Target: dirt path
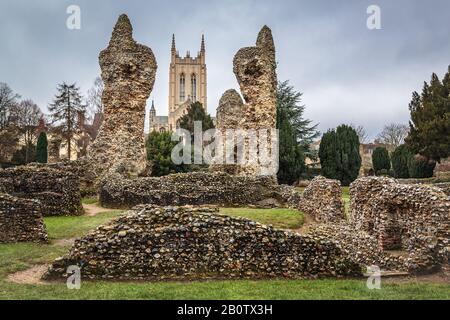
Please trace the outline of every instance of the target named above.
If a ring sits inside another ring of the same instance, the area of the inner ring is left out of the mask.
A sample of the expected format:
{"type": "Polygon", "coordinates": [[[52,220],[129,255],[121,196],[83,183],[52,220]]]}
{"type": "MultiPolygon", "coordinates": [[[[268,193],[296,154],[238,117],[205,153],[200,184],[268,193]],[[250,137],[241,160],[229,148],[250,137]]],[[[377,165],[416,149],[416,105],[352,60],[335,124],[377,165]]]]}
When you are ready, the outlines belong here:
{"type": "Polygon", "coordinates": [[[72,246],[77,238],[69,238],[67,239],[61,239],[55,240],[53,244],[57,246],[72,246]]]}
{"type": "Polygon", "coordinates": [[[100,213],[114,211],[114,210],[103,208],[99,206],[96,204],[83,204],[83,207],[85,211],[87,216],[94,216],[100,213]]]}
{"type": "Polygon", "coordinates": [[[18,272],[8,275],[7,280],[7,281],[19,284],[34,284],[43,285],[47,283],[45,282],[41,279],[43,275],[47,270],[49,266],[47,265],[36,265],[26,270],[18,272]]]}

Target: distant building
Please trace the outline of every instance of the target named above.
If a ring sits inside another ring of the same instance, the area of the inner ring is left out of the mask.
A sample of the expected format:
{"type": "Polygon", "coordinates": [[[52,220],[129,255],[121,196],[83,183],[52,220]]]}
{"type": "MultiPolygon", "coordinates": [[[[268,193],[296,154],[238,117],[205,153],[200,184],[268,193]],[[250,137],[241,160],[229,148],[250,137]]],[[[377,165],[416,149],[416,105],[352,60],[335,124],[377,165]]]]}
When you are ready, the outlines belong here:
{"type": "MultiPolygon", "coordinates": [[[[95,113],[92,123],[86,123],[85,112],[78,112],[77,117],[77,126],[71,144],[71,151],[70,160],[76,160],[86,154],[88,145],[97,137],[103,119],[103,113],[95,113]]],[[[38,137],[41,132],[46,132],[48,141],[48,162],[53,163],[58,162],[64,159],[68,159],[68,147],[66,139],[59,133],[57,129],[46,125],[44,119],[41,119],[36,130],[36,136],[38,137]]]]}
{"type": "Polygon", "coordinates": [[[157,116],[153,101],[149,116],[150,120],[150,132],[155,131],[174,131],[178,126],[178,122],[181,117],[186,114],[189,106],[195,102],[200,102],[205,110],[207,110],[207,70],[205,60],[206,54],[204,36],[202,36],[201,47],[196,57],[191,57],[189,50],[185,57],[180,57],[179,52],[176,50],[175,35],[172,39],[171,56],[171,61],[169,69],[169,88],[168,111],[168,116],[157,116]]]}

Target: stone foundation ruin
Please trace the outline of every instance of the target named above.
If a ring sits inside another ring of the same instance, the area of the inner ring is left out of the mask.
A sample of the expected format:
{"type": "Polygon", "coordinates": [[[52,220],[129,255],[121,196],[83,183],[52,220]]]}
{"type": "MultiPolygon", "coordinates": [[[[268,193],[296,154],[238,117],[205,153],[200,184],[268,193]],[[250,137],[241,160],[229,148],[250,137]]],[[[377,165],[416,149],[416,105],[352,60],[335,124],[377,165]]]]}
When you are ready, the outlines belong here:
{"type": "Polygon", "coordinates": [[[75,242],[68,255],[55,261],[43,278],[48,279],[62,279],[67,277],[66,270],[69,265],[79,265],[84,279],[152,280],[239,279],[244,278],[254,279],[265,278],[295,278],[361,275],[362,267],[349,258],[330,241],[278,230],[246,219],[229,217],[217,214],[216,209],[204,207],[157,207],[149,205],[137,207],[114,221],[99,228],[75,242]]]}
{"type": "Polygon", "coordinates": [[[450,256],[450,201],[447,195],[439,189],[423,185],[405,185],[397,183],[393,178],[368,177],[356,180],[350,187],[351,203],[351,210],[349,216],[349,223],[357,230],[363,231],[373,236],[378,242],[380,248],[384,250],[406,250],[408,254],[405,263],[408,270],[415,272],[426,272],[431,271],[443,264],[448,264],[450,256]]]}
{"type": "Polygon", "coordinates": [[[48,240],[47,234],[44,223],[41,210],[42,210],[40,203],[38,201],[19,198],[4,193],[0,193],[0,243],[29,242],[47,242],[48,240]]]}
{"type": "Polygon", "coordinates": [[[344,205],[342,198],[342,191],[340,181],[329,179],[319,176],[314,178],[304,191],[297,205],[297,209],[310,215],[318,222],[339,222],[345,218],[344,205]]]}
{"type": "Polygon", "coordinates": [[[283,202],[277,183],[272,177],[266,176],[254,177],[234,176],[224,173],[213,173],[194,172],[176,174],[160,177],[145,177],[134,179],[126,179],[119,175],[110,175],[104,179],[101,186],[100,199],[102,206],[113,208],[130,208],[140,204],[151,204],[164,206],[171,205],[196,205],[211,204],[218,205],[239,206],[252,204],[256,205],[261,201],[273,198],[279,202],[283,202]]]}
{"type": "Polygon", "coordinates": [[[60,216],[79,215],[83,214],[83,210],[81,202],[80,185],[79,178],[73,173],[63,168],[58,168],[53,166],[39,165],[30,165],[0,170],[0,183],[3,187],[0,191],[19,198],[38,200],[41,206],[41,211],[44,216],[60,216]]]}
{"type": "Polygon", "coordinates": [[[102,100],[104,107],[104,119],[98,136],[88,150],[88,158],[90,163],[94,168],[94,172],[101,178],[106,172],[117,172],[126,176],[135,176],[146,173],[147,167],[147,159],[144,138],[145,104],[153,88],[157,67],[156,60],[151,49],[138,43],[133,39],[131,23],[126,15],[121,15],[113,31],[108,47],[100,53],[100,63],[104,85],[102,100]]]}
{"type": "Polygon", "coordinates": [[[222,133],[226,129],[244,129],[243,143],[244,151],[242,156],[244,164],[238,167],[226,165],[215,169],[222,170],[231,173],[254,176],[261,175],[276,175],[278,164],[277,160],[278,153],[277,138],[271,130],[276,128],[276,90],[277,82],[275,52],[274,42],[270,28],[264,26],[259,33],[255,46],[240,49],[236,54],[233,61],[233,69],[241,90],[245,104],[237,92],[229,89],[222,97],[218,111],[219,129],[222,133]],[[266,137],[261,136],[259,130],[265,130],[266,137]],[[250,136],[252,130],[254,131],[257,139],[250,136]],[[253,153],[248,149],[254,144],[253,153]],[[234,111],[238,111],[236,115],[230,115],[234,111]],[[223,122],[231,119],[230,123],[223,122]],[[268,159],[263,158],[266,153],[268,159]],[[267,138],[267,142],[262,141],[267,138]],[[267,159],[267,163],[262,162],[267,159]]]}

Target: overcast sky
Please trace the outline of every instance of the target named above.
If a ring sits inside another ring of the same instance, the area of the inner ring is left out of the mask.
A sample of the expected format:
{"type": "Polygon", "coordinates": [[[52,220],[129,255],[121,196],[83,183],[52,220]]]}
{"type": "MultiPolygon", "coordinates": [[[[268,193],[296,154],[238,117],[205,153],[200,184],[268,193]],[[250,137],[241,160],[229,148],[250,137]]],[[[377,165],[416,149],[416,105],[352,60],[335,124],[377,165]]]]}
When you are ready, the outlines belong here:
{"type": "Polygon", "coordinates": [[[193,55],[200,49],[201,34],[205,33],[208,74],[208,111],[214,115],[220,96],[229,88],[239,89],[232,70],[232,59],[239,48],[254,44],[259,29],[266,23],[272,30],[276,44],[279,80],[288,80],[298,90],[304,93],[303,101],[306,106],[306,117],[318,123],[321,132],[345,122],[364,126],[373,138],[387,122],[408,123],[408,104],[413,90],[421,90],[424,80],[429,80],[432,72],[436,72],[441,78],[450,64],[450,0],[417,1],[409,0],[334,0],[294,1],[234,0],[147,1],[131,0],[66,1],[58,0],[0,0],[0,82],[5,82],[24,98],[32,98],[45,112],[55,93],[56,85],[63,81],[77,83],[85,95],[99,73],[98,53],[107,46],[115,22],[121,13],[127,13],[133,25],[135,40],[152,48],[158,63],[156,82],[148,104],[154,99],[158,115],[167,115],[168,93],[168,81],[171,35],[175,32],[178,49],[183,56],[188,49],[193,55]],[[368,5],[377,4],[381,9],[381,30],[369,30],[366,25],[368,5]],[[73,3],[81,8],[81,30],[68,30],[66,8],[73,3]]]}

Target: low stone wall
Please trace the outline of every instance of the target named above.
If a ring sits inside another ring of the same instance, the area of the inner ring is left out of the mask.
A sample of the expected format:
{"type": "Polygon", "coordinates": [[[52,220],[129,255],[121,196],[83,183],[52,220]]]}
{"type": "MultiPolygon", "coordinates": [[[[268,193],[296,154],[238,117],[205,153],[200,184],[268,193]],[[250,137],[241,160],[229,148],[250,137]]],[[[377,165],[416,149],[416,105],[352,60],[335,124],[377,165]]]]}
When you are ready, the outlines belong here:
{"type": "Polygon", "coordinates": [[[398,271],[407,271],[406,269],[404,258],[401,256],[392,255],[380,249],[377,239],[364,231],[356,230],[350,225],[346,223],[338,223],[336,224],[321,224],[313,226],[308,230],[308,234],[318,239],[324,239],[331,241],[347,255],[360,264],[366,266],[370,266],[375,265],[379,267],[383,270],[398,271]]]}
{"type": "Polygon", "coordinates": [[[97,176],[93,171],[93,167],[89,163],[89,162],[86,158],[82,158],[75,161],[62,161],[55,163],[43,164],[33,163],[27,166],[32,167],[41,168],[45,167],[53,169],[73,175],[77,177],[80,191],[82,197],[93,196],[98,195],[99,189],[98,185],[96,185],[96,180],[97,176]]]}
{"type": "Polygon", "coordinates": [[[199,205],[208,204],[234,206],[251,205],[256,205],[260,202],[269,199],[273,199],[281,204],[283,200],[276,181],[270,177],[264,176],[256,177],[232,176],[225,173],[216,173],[194,172],[190,173],[175,174],[162,177],[150,177],[131,179],[127,179],[119,175],[109,175],[102,183],[100,195],[100,201],[104,207],[115,208],[131,208],[140,204],[152,204],[164,206],[169,205],[199,205]]]}
{"type": "Polygon", "coordinates": [[[4,192],[16,197],[28,199],[36,199],[40,201],[42,206],[42,212],[44,216],[80,215],[83,211],[81,202],[80,185],[78,177],[72,172],[54,167],[41,165],[39,166],[34,165],[32,166],[24,166],[12,168],[4,170],[0,170],[0,181],[4,186],[4,192]]]}
{"type": "Polygon", "coordinates": [[[350,187],[351,207],[349,218],[349,222],[357,230],[365,231],[377,239],[380,248],[386,250],[406,250],[409,255],[405,261],[406,267],[412,272],[429,272],[448,262],[450,257],[450,202],[447,195],[440,189],[424,185],[409,185],[399,184],[395,179],[379,177],[367,177],[356,180],[350,187]]]}
{"type": "Polygon", "coordinates": [[[18,198],[7,194],[0,193],[0,243],[29,242],[47,242],[47,235],[41,212],[41,207],[39,201],[18,198]]]}
{"type": "Polygon", "coordinates": [[[333,180],[318,176],[312,180],[299,199],[297,206],[298,209],[310,215],[318,222],[335,222],[340,221],[345,218],[344,209],[344,204],[342,198],[342,191],[340,182],[337,180],[333,180]]]}
{"type": "Polygon", "coordinates": [[[71,265],[80,265],[83,279],[156,280],[170,280],[264,278],[295,278],[361,275],[362,266],[350,259],[331,241],[279,230],[246,219],[229,217],[217,214],[217,209],[209,207],[159,207],[148,205],[136,207],[121,217],[77,240],[67,256],[56,260],[44,276],[45,280],[66,278],[67,267],[71,265]]]}

